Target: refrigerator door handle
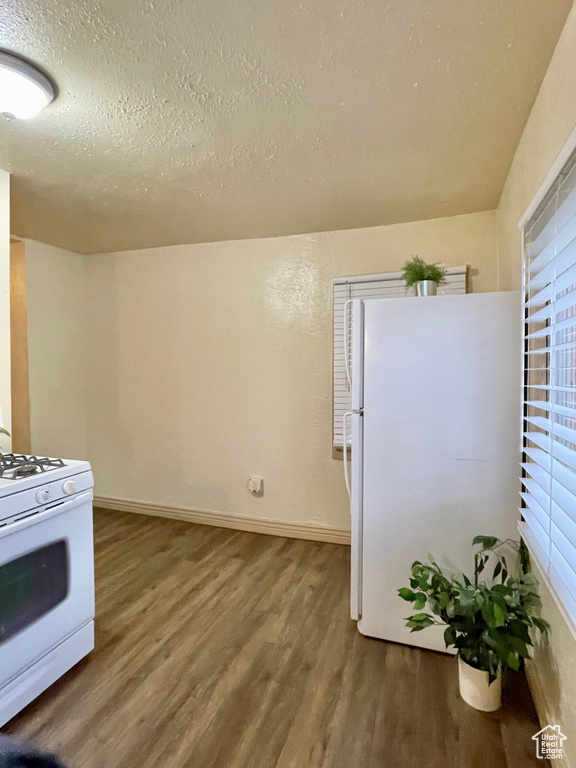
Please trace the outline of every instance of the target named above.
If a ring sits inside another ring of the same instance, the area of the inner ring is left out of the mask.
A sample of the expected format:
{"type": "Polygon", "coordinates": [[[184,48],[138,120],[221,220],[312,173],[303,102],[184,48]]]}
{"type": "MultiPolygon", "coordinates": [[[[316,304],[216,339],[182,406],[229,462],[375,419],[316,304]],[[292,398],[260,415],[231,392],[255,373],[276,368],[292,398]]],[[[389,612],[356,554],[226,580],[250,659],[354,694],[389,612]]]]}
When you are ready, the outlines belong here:
{"type": "Polygon", "coordinates": [[[352,383],[349,357],[350,353],[350,347],[351,341],[350,337],[349,316],[349,307],[352,303],[353,300],[349,299],[344,303],[344,355],[345,369],[348,386],[348,388],[351,392],[352,387],[352,383]]]}
{"type": "Polygon", "coordinates": [[[352,416],[352,411],[348,411],[344,413],[342,418],[343,436],[343,454],[344,474],[346,486],[349,498],[351,498],[351,489],[348,468],[347,432],[346,429],[347,422],[347,418],[352,416]]]}
{"type": "Polygon", "coordinates": [[[362,565],[363,492],[362,485],[363,439],[363,409],[352,410],[351,440],[352,448],[350,467],[350,478],[351,496],[350,503],[351,525],[351,559],[350,612],[351,618],[357,621],[362,617],[362,584],[363,580],[362,565]]]}

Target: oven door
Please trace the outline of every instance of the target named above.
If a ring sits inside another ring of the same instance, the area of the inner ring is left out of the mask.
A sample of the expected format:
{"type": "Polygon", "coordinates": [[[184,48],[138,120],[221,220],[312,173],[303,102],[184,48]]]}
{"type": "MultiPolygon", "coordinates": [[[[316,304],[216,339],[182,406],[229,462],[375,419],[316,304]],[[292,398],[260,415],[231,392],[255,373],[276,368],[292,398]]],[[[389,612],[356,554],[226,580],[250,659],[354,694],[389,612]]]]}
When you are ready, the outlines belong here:
{"type": "Polygon", "coordinates": [[[94,617],[94,576],[92,510],[92,491],[65,500],[0,529],[0,687],[38,660],[94,617]]]}

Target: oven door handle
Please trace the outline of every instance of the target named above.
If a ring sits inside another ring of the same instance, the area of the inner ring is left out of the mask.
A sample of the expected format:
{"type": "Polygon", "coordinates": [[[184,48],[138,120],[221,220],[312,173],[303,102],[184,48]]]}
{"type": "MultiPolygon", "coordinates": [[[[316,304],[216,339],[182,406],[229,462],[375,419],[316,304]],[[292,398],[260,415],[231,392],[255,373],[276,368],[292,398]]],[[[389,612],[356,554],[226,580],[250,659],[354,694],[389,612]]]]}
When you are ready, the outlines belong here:
{"type": "Polygon", "coordinates": [[[12,523],[9,523],[0,528],[0,538],[7,536],[49,519],[69,510],[87,501],[91,501],[93,497],[92,491],[78,494],[71,499],[54,505],[43,511],[27,515],[12,523]]]}

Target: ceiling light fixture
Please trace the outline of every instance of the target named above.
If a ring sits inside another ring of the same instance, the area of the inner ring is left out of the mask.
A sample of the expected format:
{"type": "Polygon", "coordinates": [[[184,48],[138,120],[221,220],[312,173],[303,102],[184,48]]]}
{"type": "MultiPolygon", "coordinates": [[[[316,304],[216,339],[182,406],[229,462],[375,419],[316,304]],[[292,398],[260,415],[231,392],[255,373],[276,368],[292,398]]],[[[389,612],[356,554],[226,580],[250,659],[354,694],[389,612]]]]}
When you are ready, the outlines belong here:
{"type": "Polygon", "coordinates": [[[10,54],[0,51],[0,113],[9,118],[28,119],[34,117],[55,98],[55,88],[51,81],[35,67],[27,62],[10,54]]]}

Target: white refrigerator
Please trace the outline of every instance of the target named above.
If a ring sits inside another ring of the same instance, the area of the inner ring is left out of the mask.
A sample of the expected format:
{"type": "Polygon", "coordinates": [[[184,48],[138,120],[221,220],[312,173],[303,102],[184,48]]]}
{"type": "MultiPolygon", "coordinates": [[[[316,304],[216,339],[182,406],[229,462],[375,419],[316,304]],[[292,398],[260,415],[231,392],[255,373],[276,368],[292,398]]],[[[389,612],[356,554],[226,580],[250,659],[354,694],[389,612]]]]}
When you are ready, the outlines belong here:
{"type": "Polygon", "coordinates": [[[434,627],[411,634],[403,619],[411,613],[411,605],[398,597],[397,588],[408,586],[412,561],[425,560],[431,552],[442,566],[455,571],[471,571],[473,565],[471,541],[478,534],[517,538],[519,477],[521,386],[521,306],[518,292],[491,293],[357,301],[353,302],[351,456],[352,571],[351,576],[351,615],[364,635],[445,652],[442,628],[434,627]]]}

